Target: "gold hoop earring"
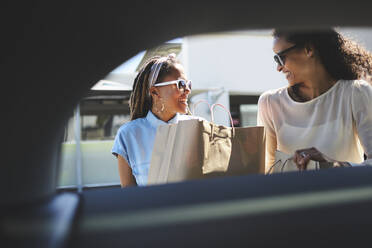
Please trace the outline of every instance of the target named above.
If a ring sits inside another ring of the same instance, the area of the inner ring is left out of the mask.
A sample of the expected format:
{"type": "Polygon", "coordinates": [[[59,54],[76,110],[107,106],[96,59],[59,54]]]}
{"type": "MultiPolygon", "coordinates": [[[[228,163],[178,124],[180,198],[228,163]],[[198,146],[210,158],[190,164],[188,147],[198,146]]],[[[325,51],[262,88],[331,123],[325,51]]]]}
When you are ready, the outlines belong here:
{"type": "Polygon", "coordinates": [[[162,100],[160,100],[161,102],[161,106],[159,110],[159,104],[155,104],[155,110],[158,114],[163,112],[165,108],[165,106],[162,100]]]}

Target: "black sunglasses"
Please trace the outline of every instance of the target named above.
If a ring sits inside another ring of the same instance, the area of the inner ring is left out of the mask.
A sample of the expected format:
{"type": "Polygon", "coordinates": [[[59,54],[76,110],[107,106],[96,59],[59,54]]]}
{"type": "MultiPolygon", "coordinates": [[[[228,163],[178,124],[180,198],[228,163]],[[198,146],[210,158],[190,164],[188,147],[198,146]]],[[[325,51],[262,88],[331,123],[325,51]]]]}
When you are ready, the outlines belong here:
{"type": "Polygon", "coordinates": [[[297,43],[296,45],[295,45],[284,50],[279,52],[278,53],[274,55],[274,59],[277,64],[281,66],[284,66],[285,62],[285,56],[284,54],[298,47],[297,43]]]}

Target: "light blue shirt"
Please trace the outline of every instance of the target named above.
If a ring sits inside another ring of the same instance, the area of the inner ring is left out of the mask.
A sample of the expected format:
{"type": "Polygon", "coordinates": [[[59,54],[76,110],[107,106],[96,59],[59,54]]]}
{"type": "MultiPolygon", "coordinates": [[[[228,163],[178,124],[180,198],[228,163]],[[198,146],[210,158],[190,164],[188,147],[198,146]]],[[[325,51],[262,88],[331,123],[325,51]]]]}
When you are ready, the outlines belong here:
{"type": "Polygon", "coordinates": [[[176,116],[167,122],[158,119],[150,110],[146,117],[136,119],[125,124],[120,127],[116,135],[112,150],[112,154],[116,155],[120,155],[125,158],[132,170],[132,173],[136,180],[138,186],[145,186],[147,183],[147,179],[156,132],[158,126],[175,123],[182,120],[196,119],[198,117],[187,115],[176,114],[176,116]]]}

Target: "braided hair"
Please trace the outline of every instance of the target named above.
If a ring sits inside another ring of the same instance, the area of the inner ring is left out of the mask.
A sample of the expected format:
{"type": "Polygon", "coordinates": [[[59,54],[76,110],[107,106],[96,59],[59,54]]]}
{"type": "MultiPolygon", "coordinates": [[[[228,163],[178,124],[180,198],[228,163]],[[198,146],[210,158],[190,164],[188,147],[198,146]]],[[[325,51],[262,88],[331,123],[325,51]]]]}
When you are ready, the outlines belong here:
{"type": "Polygon", "coordinates": [[[343,79],[347,80],[366,79],[370,79],[372,72],[372,53],[368,51],[360,45],[353,41],[345,37],[330,27],[329,29],[317,30],[289,30],[275,29],[272,35],[276,38],[283,38],[287,41],[301,46],[312,45],[315,49],[319,57],[321,62],[330,75],[336,80],[343,79]]]}
{"type": "Polygon", "coordinates": [[[151,110],[153,102],[150,93],[150,89],[152,85],[160,82],[175,69],[175,65],[179,63],[176,59],[174,55],[170,55],[167,57],[163,57],[157,56],[149,59],[139,71],[134,81],[133,88],[129,101],[130,112],[130,116],[131,120],[136,120],[134,119],[145,117],[150,109],[151,110]],[[158,73],[152,84],[150,78],[153,71],[156,63],[160,66],[158,69],[158,73]]]}

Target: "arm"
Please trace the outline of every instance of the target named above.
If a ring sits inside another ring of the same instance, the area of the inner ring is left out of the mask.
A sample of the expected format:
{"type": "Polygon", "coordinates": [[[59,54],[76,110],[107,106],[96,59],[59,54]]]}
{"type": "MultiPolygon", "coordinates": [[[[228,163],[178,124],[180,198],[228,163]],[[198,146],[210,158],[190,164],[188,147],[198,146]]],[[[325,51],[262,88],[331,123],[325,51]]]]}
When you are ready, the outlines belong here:
{"type": "Polygon", "coordinates": [[[276,136],[275,132],[271,132],[265,131],[266,144],[265,165],[265,173],[267,173],[271,166],[274,164],[275,160],[275,152],[277,149],[277,143],[276,136]]]}
{"type": "Polygon", "coordinates": [[[136,186],[137,184],[135,179],[132,173],[132,171],[129,165],[125,159],[120,155],[117,156],[118,162],[118,167],[121,185],[123,187],[132,186],[136,186]]]}
{"type": "Polygon", "coordinates": [[[268,105],[270,104],[268,102],[269,100],[267,95],[262,95],[259,100],[258,105],[257,125],[262,126],[264,126],[265,130],[265,140],[266,144],[265,159],[265,173],[267,173],[271,166],[275,161],[275,152],[277,149],[277,142],[276,135],[272,121],[272,115],[268,105]]]}
{"type": "Polygon", "coordinates": [[[353,117],[360,142],[363,147],[364,152],[367,156],[367,160],[360,164],[350,163],[352,166],[363,165],[372,165],[372,87],[368,82],[361,80],[354,83],[354,86],[352,92],[352,107],[353,117]]]}
{"type": "Polygon", "coordinates": [[[126,140],[125,138],[126,136],[124,132],[125,130],[122,125],[122,127],[118,130],[118,132],[115,138],[113,147],[111,151],[113,155],[117,158],[118,164],[118,169],[121,185],[123,187],[134,185],[136,185],[136,181],[132,173],[132,170],[128,162],[129,160],[127,149],[126,140]]]}

